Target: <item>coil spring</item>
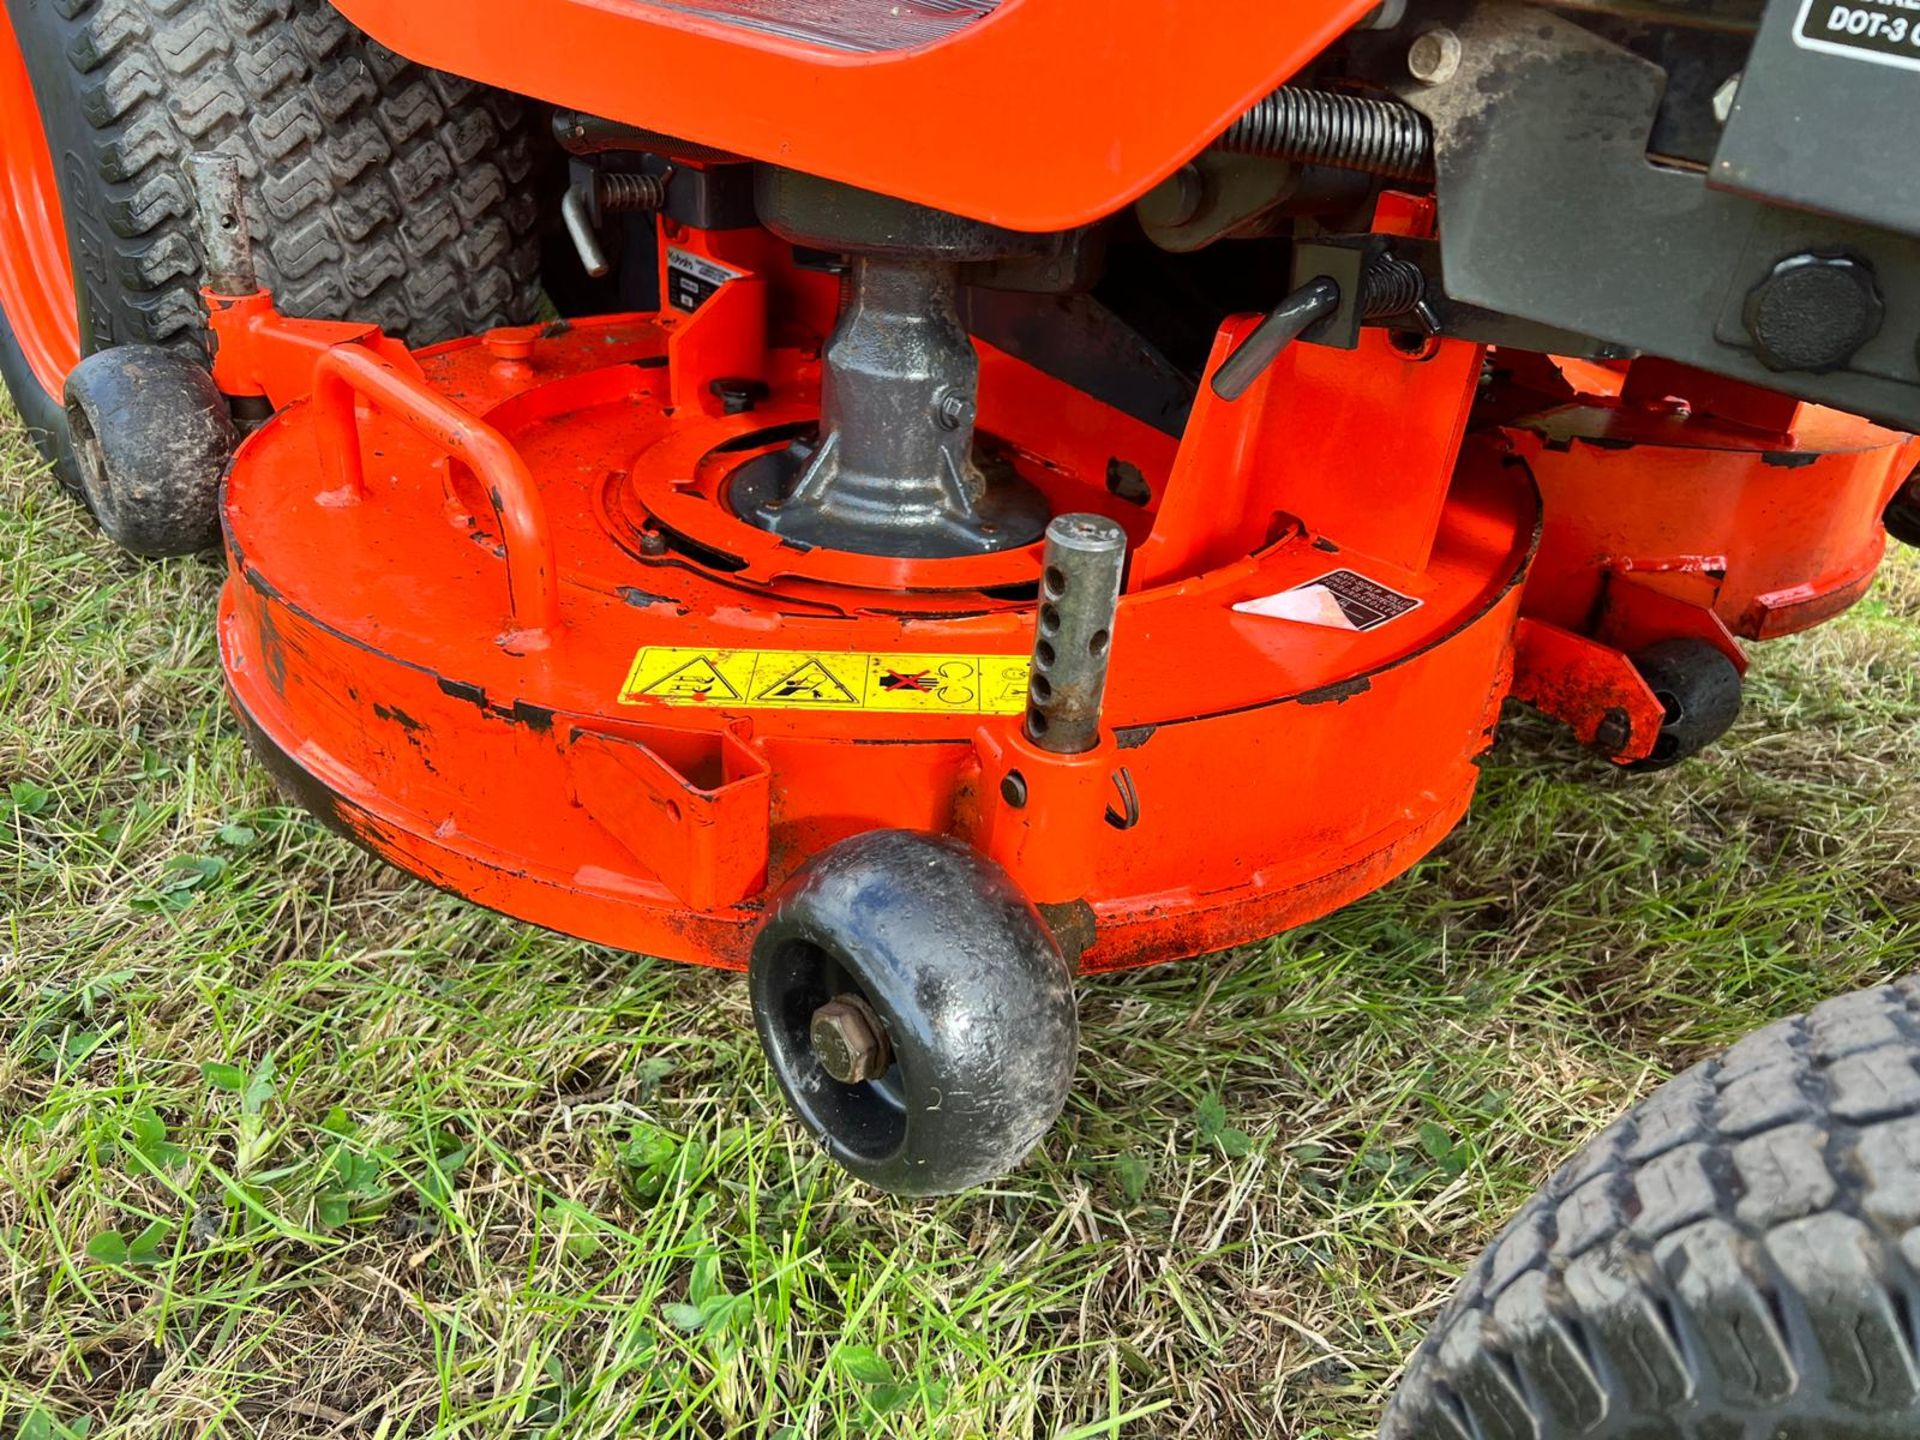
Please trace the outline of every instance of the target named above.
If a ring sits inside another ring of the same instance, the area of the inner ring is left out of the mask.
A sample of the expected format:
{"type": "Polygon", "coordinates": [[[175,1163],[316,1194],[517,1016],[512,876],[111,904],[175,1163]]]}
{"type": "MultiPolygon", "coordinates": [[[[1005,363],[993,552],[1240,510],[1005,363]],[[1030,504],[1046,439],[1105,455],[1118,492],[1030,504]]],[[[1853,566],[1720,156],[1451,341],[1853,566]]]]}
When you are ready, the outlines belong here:
{"type": "Polygon", "coordinates": [[[653,175],[617,172],[601,172],[597,178],[597,197],[602,210],[608,212],[648,212],[660,209],[665,204],[666,184],[663,178],[653,175]]]}
{"type": "Polygon", "coordinates": [[[1387,178],[1417,180],[1433,177],[1433,137],[1430,123],[1422,113],[1402,103],[1283,86],[1256,104],[1217,140],[1214,148],[1307,164],[1321,164],[1360,170],[1387,178]]]}
{"type": "Polygon", "coordinates": [[[1382,255],[1370,262],[1364,274],[1363,317],[1368,320],[1381,320],[1409,314],[1425,297],[1426,283],[1424,274],[1416,264],[1391,255],[1382,255]]]}

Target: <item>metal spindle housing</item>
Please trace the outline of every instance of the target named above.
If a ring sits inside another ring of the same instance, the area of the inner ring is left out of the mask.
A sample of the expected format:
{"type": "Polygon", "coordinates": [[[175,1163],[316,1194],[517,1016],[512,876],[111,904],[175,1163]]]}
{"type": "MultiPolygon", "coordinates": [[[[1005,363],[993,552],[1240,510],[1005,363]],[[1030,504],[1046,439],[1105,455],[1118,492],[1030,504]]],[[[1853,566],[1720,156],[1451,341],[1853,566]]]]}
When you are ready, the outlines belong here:
{"type": "Polygon", "coordinates": [[[1127,548],[1126,533],[1112,520],[1092,514],[1069,514],[1056,517],[1047,528],[1025,734],[1038,747],[1060,754],[1081,754],[1097,746],[1114,626],[1127,548]]]}
{"type": "Polygon", "coordinates": [[[778,489],[753,486],[769,476],[764,468],[746,467],[730,493],[747,520],[802,544],[862,554],[924,559],[993,553],[1032,544],[1045,527],[1045,495],[1007,466],[982,466],[974,447],[979,357],[957,309],[958,265],[945,261],[856,253],[843,284],[840,316],[823,356],[820,438],[788,484],[778,489]]]}

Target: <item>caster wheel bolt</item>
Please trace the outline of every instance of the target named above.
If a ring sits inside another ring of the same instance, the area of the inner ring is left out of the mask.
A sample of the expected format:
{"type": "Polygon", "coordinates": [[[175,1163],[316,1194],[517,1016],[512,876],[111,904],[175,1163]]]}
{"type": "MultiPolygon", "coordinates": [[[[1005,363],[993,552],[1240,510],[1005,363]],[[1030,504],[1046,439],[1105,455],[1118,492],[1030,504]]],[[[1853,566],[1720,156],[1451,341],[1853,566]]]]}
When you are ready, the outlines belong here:
{"type": "Polygon", "coordinates": [[[856,1084],[880,1078],[892,1062],[884,1028],[864,1001],[855,996],[841,995],[814,1011],[810,1026],[810,1040],[816,1056],[829,1077],[843,1084],[856,1084]]]}

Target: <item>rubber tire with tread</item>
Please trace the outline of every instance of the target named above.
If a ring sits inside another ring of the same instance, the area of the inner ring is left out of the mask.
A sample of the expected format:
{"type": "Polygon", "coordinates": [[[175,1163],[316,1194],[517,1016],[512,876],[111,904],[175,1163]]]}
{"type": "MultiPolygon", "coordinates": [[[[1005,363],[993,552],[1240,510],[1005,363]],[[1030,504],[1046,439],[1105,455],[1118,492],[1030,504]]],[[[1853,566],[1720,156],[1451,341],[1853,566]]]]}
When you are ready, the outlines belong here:
{"type": "Polygon", "coordinates": [[[1920,1314],[1920,976],[1837,999],[1760,1031],[1655,1091],[1558,1172],[1472,1268],[1410,1365],[1381,1426],[1384,1440],[1904,1440],[1920,1433],[1920,1369],[1914,1325],[1920,1314]]]}
{"type": "Polygon", "coordinates": [[[1625,769],[1646,774],[1664,770],[1698,754],[1724,735],[1737,720],[1741,707],[1743,684],[1739,670],[1723,651],[1700,638],[1682,637],[1657,642],[1631,656],[1635,666],[1665,707],[1668,714],[1649,757],[1626,764],[1625,769]]]}
{"type": "MultiPolygon", "coordinates": [[[[191,153],[217,149],[240,158],[260,277],[287,314],[372,321],[418,346],[535,316],[538,294],[541,150],[521,99],[407,62],[359,32],[324,0],[8,0],[59,176],[84,351],[148,342],[202,354],[201,266],[185,160],[191,153]]],[[[40,445],[71,489],[76,482],[59,403],[34,382],[0,316],[0,371],[40,445]]]]}
{"type": "Polygon", "coordinates": [[[902,1195],[950,1194],[997,1178],[1018,1164],[1058,1118],[1071,1086],[1079,1032],[1071,971],[1040,915],[997,866],[957,840],[903,831],[871,831],[836,844],[803,867],[776,897],[749,958],[749,987],[761,1042],[791,1107],[840,1165],[877,1188],[902,1195]],[[856,994],[882,1022],[895,1064],[878,1082],[843,1084],[829,1077],[812,1050],[809,1021],[817,1007],[847,992],[856,994]]]}
{"type": "Polygon", "coordinates": [[[67,424],[82,496],[104,534],[129,553],[154,558],[192,554],[218,543],[220,486],[238,440],[226,400],[204,367],[189,357],[155,346],[117,346],[84,358],[65,383],[67,424]]]}

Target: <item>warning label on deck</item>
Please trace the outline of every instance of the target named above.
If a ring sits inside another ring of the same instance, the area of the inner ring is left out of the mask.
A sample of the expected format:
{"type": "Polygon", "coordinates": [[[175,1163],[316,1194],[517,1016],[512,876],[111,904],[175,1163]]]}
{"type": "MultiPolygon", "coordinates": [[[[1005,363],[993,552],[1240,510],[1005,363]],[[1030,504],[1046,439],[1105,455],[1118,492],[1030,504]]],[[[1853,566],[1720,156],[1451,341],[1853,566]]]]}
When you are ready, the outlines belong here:
{"type": "Polygon", "coordinates": [[[1396,591],[1351,570],[1337,570],[1278,594],[1238,603],[1233,608],[1238,612],[1288,620],[1335,629],[1366,633],[1418,608],[1423,602],[1396,591]]]}
{"type": "Polygon", "coordinates": [[[668,286],[668,303],[674,308],[690,313],[696,310],[725,284],[739,277],[741,273],[697,254],[677,247],[669,247],[667,264],[668,286]]]}
{"type": "Polygon", "coordinates": [[[638,652],[620,693],[621,704],[710,705],[733,708],[839,710],[902,713],[1015,714],[1024,710],[1030,677],[1029,656],[976,656],[814,651],[694,649],[677,647],[646,647],[638,652]]]}

